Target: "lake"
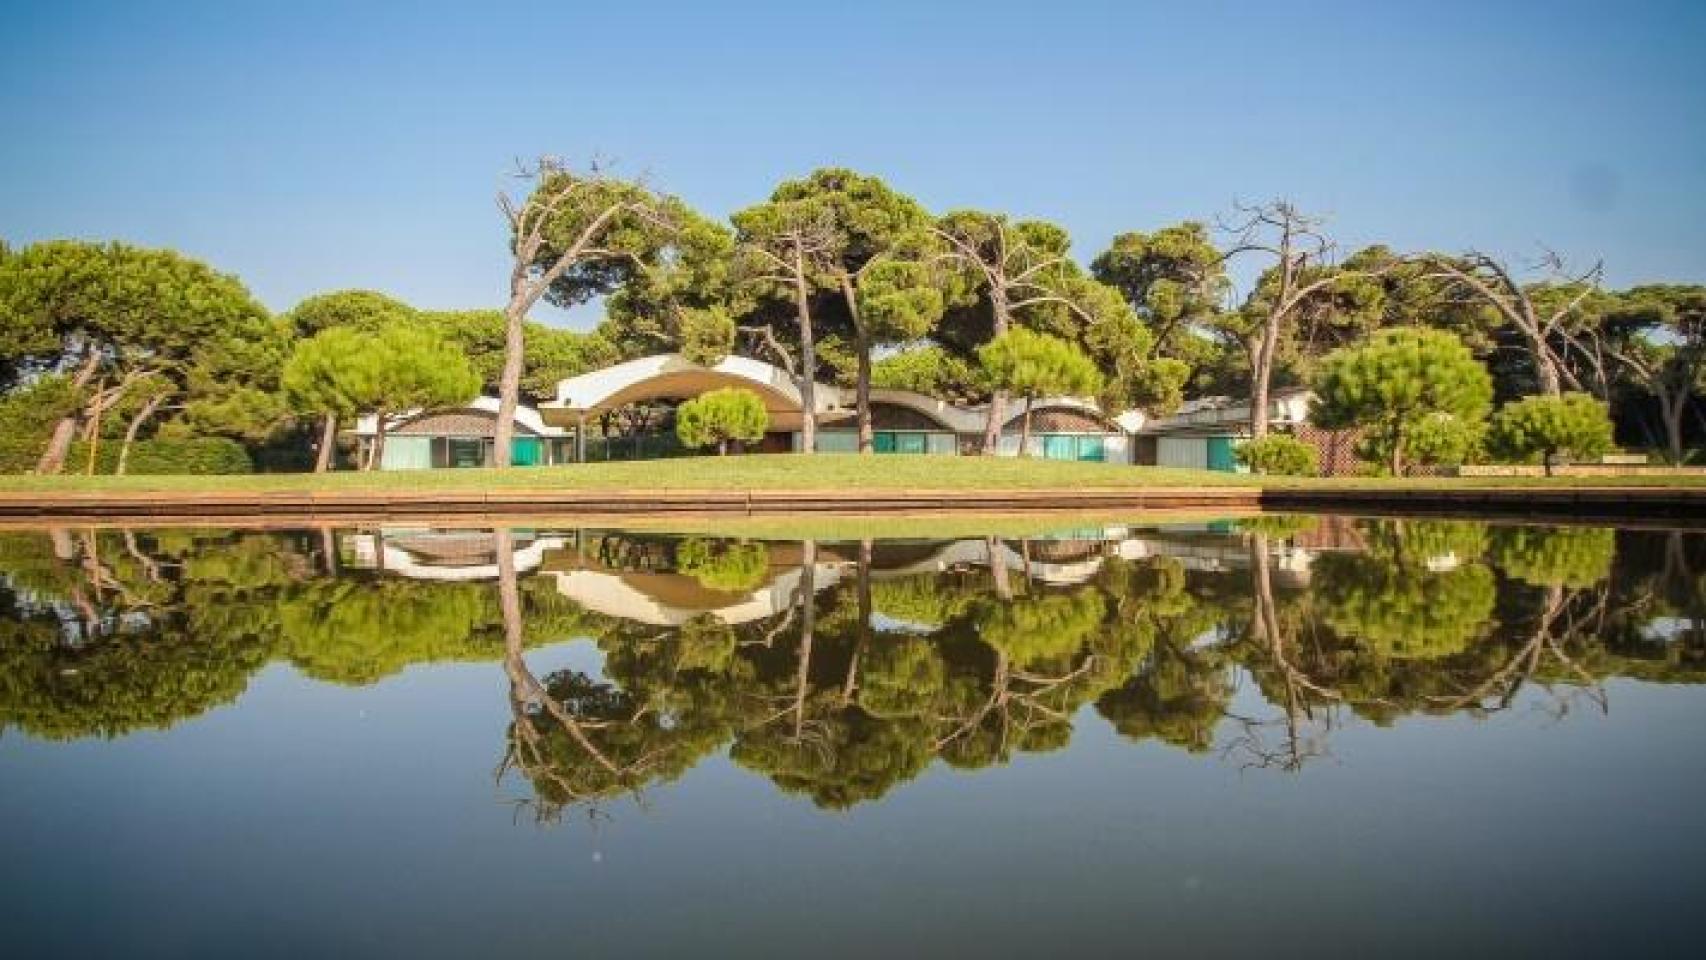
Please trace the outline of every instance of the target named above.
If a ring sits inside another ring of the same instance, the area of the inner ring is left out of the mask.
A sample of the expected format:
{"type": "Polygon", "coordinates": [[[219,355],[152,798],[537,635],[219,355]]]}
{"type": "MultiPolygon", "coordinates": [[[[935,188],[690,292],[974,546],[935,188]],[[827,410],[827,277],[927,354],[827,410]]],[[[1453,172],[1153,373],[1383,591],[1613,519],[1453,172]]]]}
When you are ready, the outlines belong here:
{"type": "Polygon", "coordinates": [[[1677,530],[1269,515],[1202,522],[1080,523],[986,536],[880,519],[779,535],[775,525],[691,533],[606,528],[369,526],[265,530],[67,528],[0,531],[0,947],[7,956],[934,955],[1690,955],[1706,885],[1706,534],[1677,530]]]}

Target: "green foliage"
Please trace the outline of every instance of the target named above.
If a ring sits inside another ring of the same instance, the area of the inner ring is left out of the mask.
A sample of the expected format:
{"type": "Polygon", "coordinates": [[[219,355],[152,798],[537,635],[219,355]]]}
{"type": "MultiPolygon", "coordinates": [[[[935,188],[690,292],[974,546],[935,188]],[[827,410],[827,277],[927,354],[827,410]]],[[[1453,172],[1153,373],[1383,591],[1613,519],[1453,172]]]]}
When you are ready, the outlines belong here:
{"type": "Polygon", "coordinates": [[[1581,589],[1592,586],[1609,576],[1616,551],[1615,532],[1609,528],[1504,526],[1493,528],[1491,554],[1493,560],[1510,578],[1537,586],[1581,589]]]}
{"type": "Polygon", "coordinates": [[[0,474],[23,473],[34,468],[54,422],[75,412],[83,401],[83,394],[74,387],[70,379],[63,376],[51,375],[39,378],[26,385],[0,395],[0,474]]]}
{"type": "Polygon", "coordinates": [[[1360,346],[1347,347],[1328,357],[1314,381],[1316,400],[1309,416],[1316,425],[1330,429],[1364,427],[1369,451],[1388,463],[1394,473],[1401,472],[1410,438],[1423,420],[1441,413],[1470,424],[1484,420],[1491,401],[1492,382],[1485,368],[1454,335],[1438,331],[1408,328],[1379,331],[1360,346]]]}
{"type": "Polygon", "coordinates": [[[1118,291],[1152,335],[1155,353],[1201,376],[1216,360],[1216,343],[1201,333],[1219,314],[1230,288],[1222,254],[1214,247],[1204,223],[1187,221],[1149,233],[1132,232],[1117,235],[1108,249],[1091,261],[1091,276],[1118,291]]]}
{"type": "Polygon", "coordinates": [[[988,394],[988,387],[981,368],[939,346],[929,345],[894,353],[876,362],[873,369],[872,382],[874,387],[911,391],[951,402],[968,403],[988,394]]]}
{"type": "Polygon", "coordinates": [[[1598,457],[1612,448],[1612,426],[1605,404],[1586,394],[1569,393],[1559,396],[1535,395],[1505,404],[1494,418],[1490,435],[1490,446],[1500,457],[1520,462],[1541,459],[1549,473],[1557,455],[1567,454],[1583,458],[1598,457]]]}
{"type": "Polygon", "coordinates": [[[710,391],[680,405],[676,412],[676,429],[678,437],[684,445],[691,447],[717,446],[721,452],[729,441],[760,441],[768,427],[768,414],[760,397],[751,391],[730,387],[710,391]]]}
{"type": "Polygon", "coordinates": [[[386,326],[409,323],[420,319],[420,314],[408,304],[379,292],[366,290],[344,290],[312,296],[300,302],[285,315],[299,337],[310,337],[333,328],[347,328],[360,332],[375,332],[386,326]]]}
{"type": "Polygon", "coordinates": [[[991,341],[977,351],[984,374],[997,387],[1030,399],[1056,394],[1082,396],[1096,393],[1102,386],[1101,375],[1089,358],[1071,344],[1054,337],[1017,326],[991,341]]]}
{"type": "Polygon", "coordinates": [[[333,413],[344,417],[361,412],[385,413],[450,406],[471,400],[480,388],[479,378],[465,357],[430,331],[419,327],[393,324],[365,333],[350,327],[332,327],[298,344],[281,378],[287,395],[295,409],[308,413],[333,413]]]}
{"type": "MultiPolygon", "coordinates": [[[[535,401],[554,397],[558,381],[609,365],[618,360],[615,348],[601,336],[556,328],[528,320],[524,325],[524,343],[521,393],[535,401]]],[[[419,314],[421,322],[434,331],[449,345],[463,353],[480,378],[482,393],[497,394],[504,357],[507,320],[501,310],[424,311],[419,314]]]]}
{"type": "Polygon", "coordinates": [[[882,637],[867,653],[862,664],[862,681],[858,689],[859,705],[873,716],[881,718],[918,716],[939,697],[946,682],[947,666],[938,645],[922,637],[908,636],[882,637]]]}
{"type": "Polygon", "coordinates": [[[1095,590],[1083,589],[1067,594],[1047,594],[1023,597],[1005,603],[987,599],[979,604],[976,616],[979,638],[986,644],[1003,654],[1017,667],[1032,667],[1075,654],[1099,631],[1106,613],[1106,600],[1095,590]]]}
{"type": "Polygon", "coordinates": [[[699,538],[688,538],[676,546],[675,559],[679,572],[693,578],[708,589],[737,593],[747,592],[762,584],[769,570],[769,551],[763,542],[699,538]]]}
{"type": "Polygon", "coordinates": [[[312,414],[334,414],[344,418],[353,415],[369,402],[375,390],[370,382],[374,376],[373,340],[352,327],[334,326],[298,343],[295,347],[282,372],[282,385],[289,404],[298,412],[312,414]]]}
{"type": "Polygon", "coordinates": [[[1466,420],[1449,413],[1437,412],[1420,417],[1412,426],[1407,442],[1408,455],[1415,463],[1454,466],[1470,461],[1478,456],[1486,429],[1485,422],[1466,420]]]}
{"type": "Polygon", "coordinates": [[[1314,568],[1314,592],[1325,622],[1342,635],[1355,639],[1380,656],[1395,659],[1429,659],[1458,653],[1490,629],[1497,587],[1491,571],[1479,563],[1466,563],[1439,571],[1386,556],[1328,553],[1318,558],[1314,568]]]}
{"type": "Polygon", "coordinates": [[[1237,460],[1258,474],[1285,476],[1314,476],[1318,471],[1318,451],[1314,446],[1287,434],[1272,433],[1265,437],[1241,442],[1233,452],[1237,460]]]}
{"type": "MultiPolygon", "coordinates": [[[[253,473],[254,467],[250,455],[242,444],[224,437],[192,437],[183,439],[158,439],[137,441],[132,445],[126,467],[127,473],[133,475],[232,475],[253,473]]],[[[105,475],[115,473],[121,446],[116,440],[103,440],[96,451],[95,473],[105,475]]],[[[66,466],[69,472],[82,473],[88,465],[89,443],[79,440],[73,444],[66,466]]]]}

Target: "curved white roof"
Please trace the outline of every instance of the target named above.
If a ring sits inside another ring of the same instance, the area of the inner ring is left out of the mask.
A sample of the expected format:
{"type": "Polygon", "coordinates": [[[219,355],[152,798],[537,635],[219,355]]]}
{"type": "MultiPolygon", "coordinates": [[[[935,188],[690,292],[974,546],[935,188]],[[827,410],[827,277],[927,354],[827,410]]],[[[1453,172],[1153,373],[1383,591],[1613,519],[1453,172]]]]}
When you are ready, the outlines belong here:
{"type": "MultiPolygon", "coordinates": [[[[546,408],[582,411],[597,409],[650,381],[698,376],[740,381],[773,394],[798,409],[802,403],[799,390],[787,371],[774,365],[743,356],[729,355],[711,367],[697,364],[678,354],[662,354],[638,359],[559,381],[555,400],[541,405],[546,408]]],[[[836,386],[820,384],[816,393],[816,407],[819,414],[840,409],[841,392],[836,386]]]]}
{"type": "MultiPolygon", "coordinates": [[[[459,410],[467,410],[493,414],[498,412],[500,401],[497,397],[481,396],[460,407],[445,408],[433,411],[418,409],[396,413],[388,417],[388,430],[392,430],[423,414],[459,410]]],[[[517,424],[542,437],[563,437],[568,434],[565,430],[545,423],[537,409],[526,405],[518,405],[515,418],[517,424]]],[[[370,437],[376,433],[377,417],[369,413],[358,418],[353,434],[370,437]]]]}

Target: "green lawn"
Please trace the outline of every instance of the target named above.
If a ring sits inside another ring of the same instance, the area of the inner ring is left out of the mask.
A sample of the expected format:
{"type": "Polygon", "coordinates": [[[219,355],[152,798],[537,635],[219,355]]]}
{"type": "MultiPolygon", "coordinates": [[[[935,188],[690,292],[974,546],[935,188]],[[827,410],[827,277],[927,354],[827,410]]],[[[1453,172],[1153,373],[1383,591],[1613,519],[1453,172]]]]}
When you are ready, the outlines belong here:
{"type": "MultiPolygon", "coordinates": [[[[804,456],[780,454],[677,459],[494,470],[459,469],[397,472],[223,476],[0,476],[0,492],[237,491],[276,492],[532,489],[639,490],[654,489],[1070,489],[1092,487],[1184,487],[1261,485],[1265,478],[1185,469],[1006,458],[830,455],[804,456]]],[[[1623,477],[1615,478],[1539,478],[1265,480],[1269,485],[1366,486],[1400,487],[1533,485],[1588,486],[1706,486],[1706,477],[1623,477]]]]}

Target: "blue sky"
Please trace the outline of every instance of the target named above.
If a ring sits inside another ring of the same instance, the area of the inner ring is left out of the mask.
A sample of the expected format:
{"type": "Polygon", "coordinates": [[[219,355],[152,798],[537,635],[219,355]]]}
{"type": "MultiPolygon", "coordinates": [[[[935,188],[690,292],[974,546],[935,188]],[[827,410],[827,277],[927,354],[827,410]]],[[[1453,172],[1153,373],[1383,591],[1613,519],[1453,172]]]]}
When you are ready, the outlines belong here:
{"type": "Polygon", "coordinates": [[[1578,263],[1604,257],[1611,283],[1706,279],[1706,2],[1163,3],[807,3],[171,3],[7,0],[0,18],[0,234],[13,244],[66,235],[176,247],[241,276],[268,305],[282,310],[311,292],[350,287],[380,288],[426,308],[500,305],[506,280],[504,233],[492,200],[514,158],[547,153],[573,158],[605,157],[718,217],[763,198],[778,180],[833,163],[877,173],[933,208],[984,207],[1061,222],[1087,261],[1117,232],[1212,216],[1236,200],[1284,196],[1327,216],[1342,246],[1381,241],[1403,249],[1480,247],[1523,261],[1547,244],[1578,263]]]}

